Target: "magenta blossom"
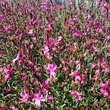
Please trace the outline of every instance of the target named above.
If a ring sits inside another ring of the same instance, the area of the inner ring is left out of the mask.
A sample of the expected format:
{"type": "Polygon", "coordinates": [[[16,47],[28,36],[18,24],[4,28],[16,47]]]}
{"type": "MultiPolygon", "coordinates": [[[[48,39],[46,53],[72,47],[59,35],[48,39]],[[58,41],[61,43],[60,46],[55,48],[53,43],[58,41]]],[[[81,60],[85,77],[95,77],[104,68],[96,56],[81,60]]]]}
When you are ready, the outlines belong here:
{"type": "Polygon", "coordinates": [[[17,108],[13,105],[11,108],[11,110],[18,110],[18,108],[17,108]]]}
{"type": "Polygon", "coordinates": [[[78,74],[76,77],[75,75],[75,81],[78,80],[79,80],[80,82],[81,78],[78,74]]]}
{"type": "Polygon", "coordinates": [[[74,17],[72,21],[75,23],[77,23],[77,19],[75,18],[74,17]]]}
{"type": "Polygon", "coordinates": [[[5,73],[5,82],[10,78],[10,74],[14,71],[13,70],[8,64],[8,67],[6,67],[3,69],[3,73],[5,73]]]}
{"type": "Polygon", "coordinates": [[[46,71],[48,74],[49,72],[51,76],[56,76],[57,72],[57,68],[56,64],[48,64],[48,68],[47,66],[46,71]]]}
{"type": "Polygon", "coordinates": [[[82,98],[80,93],[76,91],[72,92],[71,91],[72,96],[76,96],[76,102],[79,103],[77,102],[82,101],[82,98]]]}
{"type": "Polygon", "coordinates": [[[78,74],[78,72],[79,71],[75,70],[69,75],[72,76],[76,76],[74,75],[78,74]]]}
{"type": "Polygon", "coordinates": [[[106,83],[102,83],[101,86],[100,91],[103,95],[109,99],[110,99],[110,88],[108,82],[104,82],[106,83]]]}
{"type": "Polygon", "coordinates": [[[43,93],[48,94],[48,89],[44,88],[42,90],[43,93]]]}
{"type": "Polygon", "coordinates": [[[96,66],[96,64],[92,64],[92,68],[95,68],[96,66]]]}
{"type": "Polygon", "coordinates": [[[103,58],[101,61],[101,66],[102,68],[106,68],[107,66],[106,62],[105,62],[103,58]]]}
{"type": "Polygon", "coordinates": [[[54,42],[52,38],[50,38],[46,41],[46,45],[49,45],[47,46],[52,47],[54,44],[54,42]]]}
{"type": "Polygon", "coordinates": [[[33,34],[33,29],[31,29],[31,31],[30,29],[28,33],[31,35],[33,34]]]}
{"type": "Polygon", "coordinates": [[[100,90],[101,92],[104,96],[108,96],[108,94],[107,90],[101,88],[100,90]]]}
{"type": "Polygon", "coordinates": [[[19,50],[15,59],[14,58],[12,62],[14,65],[16,61],[19,60],[20,55],[20,51],[19,50]]]}
{"type": "Polygon", "coordinates": [[[53,96],[49,95],[51,96],[48,96],[49,101],[52,102],[53,100],[53,96]]]}
{"type": "Polygon", "coordinates": [[[110,35],[108,35],[107,38],[107,40],[110,40],[110,35]]]}
{"type": "Polygon", "coordinates": [[[5,77],[5,82],[10,78],[10,74],[6,74],[5,77]]]}
{"type": "Polygon", "coordinates": [[[42,106],[41,105],[41,103],[39,102],[44,101],[45,101],[45,99],[42,94],[38,93],[36,94],[34,94],[35,105],[38,107],[42,106]]]}
{"type": "Polygon", "coordinates": [[[100,23],[97,21],[93,24],[98,27],[99,25],[100,27],[100,23]]]}
{"type": "Polygon", "coordinates": [[[4,68],[4,72],[5,74],[9,74],[13,72],[13,70],[8,64],[8,66],[4,68]]]}
{"type": "Polygon", "coordinates": [[[99,6],[103,6],[104,2],[100,1],[98,3],[99,6]]]}
{"type": "Polygon", "coordinates": [[[21,101],[24,102],[28,101],[29,97],[29,96],[24,89],[24,93],[20,93],[21,98],[22,97],[21,101]]]}
{"type": "Polygon", "coordinates": [[[43,85],[47,90],[50,89],[50,85],[49,84],[50,78],[48,78],[44,83],[43,81],[43,85]]]}
{"type": "Polygon", "coordinates": [[[100,70],[98,68],[95,72],[95,74],[100,74],[100,70]]]}
{"type": "Polygon", "coordinates": [[[98,51],[98,49],[94,46],[92,46],[93,51],[98,51]]]}
{"type": "Polygon", "coordinates": [[[52,58],[53,54],[49,52],[49,48],[46,44],[44,47],[44,54],[48,59],[51,58],[52,58]]]}

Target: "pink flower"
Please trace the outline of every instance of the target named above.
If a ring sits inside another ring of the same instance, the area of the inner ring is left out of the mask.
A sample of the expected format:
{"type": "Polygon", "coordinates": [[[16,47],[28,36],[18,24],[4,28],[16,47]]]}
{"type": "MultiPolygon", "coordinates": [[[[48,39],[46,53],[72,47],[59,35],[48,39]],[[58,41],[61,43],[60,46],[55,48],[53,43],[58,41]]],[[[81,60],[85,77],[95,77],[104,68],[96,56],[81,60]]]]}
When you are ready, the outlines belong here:
{"type": "Polygon", "coordinates": [[[90,28],[88,25],[86,29],[88,32],[90,28]]]}
{"type": "Polygon", "coordinates": [[[28,101],[29,97],[29,96],[24,89],[24,93],[20,93],[21,98],[22,97],[21,101],[24,102],[28,101]]]}
{"type": "Polygon", "coordinates": [[[24,62],[23,59],[21,59],[18,61],[19,65],[23,65],[24,62]]]}
{"type": "Polygon", "coordinates": [[[0,50],[0,54],[3,54],[3,52],[4,51],[0,50]]]}
{"type": "Polygon", "coordinates": [[[50,38],[46,41],[46,45],[50,46],[48,47],[53,47],[54,43],[53,39],[51,38],[50,38]]]}
{"type": "Polygon", "coordinates": [[[81,79],[81,84],[88,82],[87,81],[87,80],[84,74],[82,74],[81,77],[82,81],[81,79]]]}
{"type": "Polygon", "coordinates": [[[52,102],[53,100],[53,96],[48,96],[49,101],[52,102]]]}
{"type": "Polygon", "coordinates": [[[16,61],[19,60],[20,55],[20,51],[19,50],[15,59],[14,58],[12,62],[14,65],[16,61]]]}
{"type": "Polygon", "coordinates": [[[7,68],[9,73],[12,73],[13,71],[12,67],[8,65],[7,68]]]}
{"type": "Polygon", "coordinates": [[[60,19],[57,17],[54,19],[57,21],[60,19]]]}
{"type": "Polygon", "coordinates": [[[104,3],[100,1],[98,3],[99,6],[102,6],[104,3]]]}
{"type": "Polygon", "coordinates": [[[41,69],[41,67],[38,67],[36,63],[35,66],[35,71],[40,71],[41,69]]]}
{"type": "Polygon", "coordinates": [[[79,30],[76,31],[77,33],[80,37],[81,39],[82,35],[82,32],[79,30]]]}
{"type": "Polygon", "coordinates": [[[43,93],[48,94],[48,89],[43,88],[42,91],[43,93]]]}
{"type": "Polygon", "coordinates": [[[4,68],[4,73],[9,74],[9,70],[6,68],[4,68]]]}
{"type": "Polygon", "coordinates": [[[104,6],[104,8],[110,10],[110,6],[104,6]]]}
{"type": "Polygon", "coordinates": [[[37,19],[36,19],[32,22],[35,24],[39,25],[40,23],[41,22],[37,19]]]}
{"type": "Polygon", "coordinates": [[[101,67],[104,68],[108,67],[107,66],[107,65],[104,60],[103,58],[101,62],[101,67]]]}
{"type": "Polygon", "coordinates": [[[94,24],[94,25],[98,27],[100,24],[97,20],[94,24]]]}
{"type": "Polygon", "coordinates": [[[101,86],[105,88],[109,87],[108,86],[108,82],[105,82],[104,84],[103,82],[101,86]]]}
{"type": "Polygon", "coordinates": [[[94,80],[98,82],[102,81],[100,80],[96,77],[94,80]]]}
{"type": "Polygon", "coordinates": [[[73,22],[76,23],[77,23],[77,19],[75,18],[73,18],[73,22]]]}
{"type": "Polygon", "coordinates": [[[62,40],[64,38],[62,36],[58,36],[58,42],[62,40]]]}
{"type": "Polygon", "coordinates": [[[67,83],[66,82],[62,82],[62,86],[65,86],[67,83]]]}
{"type": "Polygon", "coordinates": [[[106,82],[101,84],[100,92],[106,97],[109,99],[110,99],[110,88],[108,82],[109,81],[106,82]]]}
{"type": "Polygon", "coordinates": [[[75,81],[78,80],[79,80],[80,82],[81,78],[78,74],[76,77],[75,75],[75,81]]]}
{"type": "Polygon", "coordinates": [[[34,94],[35,105],[38,107],[42,106],[41,105],[41,103],[39,102],[44,101],[45,101],[45,99],[42,94],[38,93],[36,94],[34,94]]]}
{"type": "Polygon", "coordinates": [[[88,18],[92,17],[88,14],[87,17],[88,18]]]}
{"type": "Polygon", "coordinates": [[[86,42],[87,45],[91,45],[92,43],[92,39],[88,39],[86,42]]]}
{"type": "Polygon", "coordinates": [[[48,64],[48,67],[46,69],[47,73],[50,73],[51,76],[56,76],[57,72],[57,68],[56,64],[48,64]]]}
{"type": "Polygon", "coordinates": [[[43,83],[43,87],[47,88],[45,89],[50,89],[50,85],[49,84],[50,78],[49,78],[44,82],[43,83]]]}
{"type": "Polygon", "coordinates": [[[97,51],[97,48],[94,46],[92,46],[93,51],[97,51]]]}
{"type": "Polygon", "coordinates": [[[10,75],[11,74],[6,74],[5,77],[5,82],[9,79],[10,75]]]}
{"type": "Polygon", "coordinates": [[[9,79],[10,75],[13,71],[13,70],[9,65],[3,69],[3,71],[5,74],[5,82],[9,79]]]}
{"type": "Polygon", "coordinates": [[[32,43],[30,46],[31,50],[34,46],[32,43]]]}
{"type": "Polygon", "coordinates": [[[74,71],[69,75],[75,76],[73,75],[76,75],[78,71],[76,70],[74,71]]]}
{"type": "Polygon", "coordinates": [[[26,77],[23,77],[22,80],[26,80],[26,77]]]}
{"type": "Polygon", "coordinates": [[[43,5],[45,6],[41,6],[41,8],[43,8],[45,12],[47,10],[47,6],[43,5]]]}
{"type": "Polygon", "coordinates": [[[72,2],[74,1],[70,0],[70,4],[74,3],[72,2]]]}
{"type": "Polygon", "coordinates": [[[69,62],[69,66],[73,64],[73,60],[70,60],[69,62]]]}
{"type": "Polygon", "coordinates": [[[82,32],[79,30],[78,30],[72,34],[73,38],[79,38],[80,37],[81,39],[82,35],[82,32]]]}
{"type": "Polygon", "coordinates": [[[92,68],[95,68],[96,66],[96,64],[92,64],[92,68]]]}
{"type": "Polygon", "coordinates": [[[29,66],[32,67],[33,65],[33,64],[30,60],[29,62],[29,66]]]}
{"type": "Polygon", "coordinates": [[[25,72],[21,73],[21,75],[23,76],[27,73],[25,72]]]}
{"type": "Polygon", "coordinates": [[[41,69],[41,67],[37,67],[36,69],[35,67],[35,71],[40,71],[41,69]]]}
{"type": "Polygon", "coordinates": [[[89,20],[89,25],[90,27],[93,22],[93,20],[89,20]]]}
{"type": "Polygon", "coordinates": [[[31,29],[30,31],[29,29],[29,34],[31,34],[32,36],[33,32],[33,29],[31,29]]]}
{"type": "Polygon", "coordinates": [[[104,69],[106,71],[104,72],[109,72],[110,69],[108,67],[104,69]]]}
{"type": "Polygon", "coordinates": [[[93,41],[96,43],[99,41],[97,39],[93,41]]]}
{"type": "Polygon", "coordinates": [[[104,89],[101,88],[100,90],[101,92],[104,96],[108,96],[108,92],[104,89]]]}
{"type": "Polygon", "coordinates": [[[56,47],[53,47],[52,50],[55,51],[57,50],[56,47]]]}
{"type": "Polygon", "coordinates": [[[110,40],[110,34],[108,37],[107,35],[107,40],[110,40]]]}
{"type": "Polygon", "coordinates": [[[50,56],[49,48],[46,44],[44,47],[44,54],[46,57],[50,56]]]}
{"type": "Polygon", "coordinates": [[[109,94],[107,98],[110,100],[110,96],[109,94]]]}
{"type": "Polygon", "coordinates": [[[78,43],[75,42],[74,45],[74,50],[76,51],[78,48],[78,43]]]}
{"type": "Polygon", "coordinates": [[[81,94],[79,92],[75,91],[70,93],[73,95],[71,96],[76,96],[76,101],[77,103],[82,100],[81,94]]]}
{"type": "Polygon", "coordinates": [[[67,67],[65,67],[64,70],[66,72],[70,69],[67,67]]]}
{"type": "Polygon", "coordinates": [[[99,74],[100,72],[100,70],[98,68],[95,72],[95,74],[99,74]]]}
{"type": "Polygon", "coordinates": [[[17,110],[19,109],[14,106],[13,107],[12,105],[11,110],[17,110]]]}

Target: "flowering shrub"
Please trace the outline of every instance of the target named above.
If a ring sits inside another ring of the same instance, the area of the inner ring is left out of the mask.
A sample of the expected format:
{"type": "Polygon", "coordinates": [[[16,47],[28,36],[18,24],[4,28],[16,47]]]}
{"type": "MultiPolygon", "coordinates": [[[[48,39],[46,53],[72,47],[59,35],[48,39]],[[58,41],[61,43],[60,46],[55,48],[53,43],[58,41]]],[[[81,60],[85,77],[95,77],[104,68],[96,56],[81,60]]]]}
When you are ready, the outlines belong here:
{"type": "Polygon", "coordinates": [[[6,0],[1,0],[0,3],[0,110],[80,110],[99,109],[110,110],[110,44],[110,7],[107,0],[99,0],[97,5],[89,1],[89,7],[86,7],[85,3],[83,2],[79,5],[79,9],[75,8],[74,0],[69,0],[70,3],[61,5],[57,3],[53,5],[51,2],[47,2],[47,0],[36,0],[38,1],[29,0],[28,2],[24,1],[19,1],[15,2],[12,0],[9,2],[6,0]]]}

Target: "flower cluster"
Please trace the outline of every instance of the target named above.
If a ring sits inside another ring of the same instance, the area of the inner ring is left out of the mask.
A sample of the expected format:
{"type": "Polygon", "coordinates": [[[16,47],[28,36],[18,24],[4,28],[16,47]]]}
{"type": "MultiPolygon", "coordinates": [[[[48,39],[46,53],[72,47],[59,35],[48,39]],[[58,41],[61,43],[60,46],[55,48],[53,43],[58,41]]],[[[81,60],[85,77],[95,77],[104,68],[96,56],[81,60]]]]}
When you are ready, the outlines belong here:
{"type": "Polygon", "coordinates": [[[110,88],[108,82],[104,82],[106,83],[101,84],[101,88],[100,91],[103,95],[109,99],[110,99],[110,88]]]}

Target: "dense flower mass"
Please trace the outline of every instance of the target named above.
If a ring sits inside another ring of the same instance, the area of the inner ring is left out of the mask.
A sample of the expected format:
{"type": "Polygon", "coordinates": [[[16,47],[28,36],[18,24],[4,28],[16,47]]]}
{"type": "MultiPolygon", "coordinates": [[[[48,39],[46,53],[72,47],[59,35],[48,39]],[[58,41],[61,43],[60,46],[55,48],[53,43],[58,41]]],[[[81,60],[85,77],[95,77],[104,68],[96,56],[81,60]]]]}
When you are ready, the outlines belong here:
{"type": "Polygon", "coordinates": [[[79,0],[18,0],[0,0],[0,110],[110,110],[110,8],[110,4],[109,0],[97,0],[97,3],[92,0],[82,0],[79,4],[79,0]]]}

